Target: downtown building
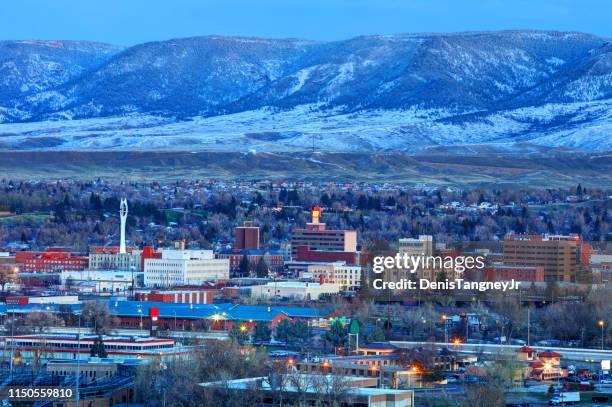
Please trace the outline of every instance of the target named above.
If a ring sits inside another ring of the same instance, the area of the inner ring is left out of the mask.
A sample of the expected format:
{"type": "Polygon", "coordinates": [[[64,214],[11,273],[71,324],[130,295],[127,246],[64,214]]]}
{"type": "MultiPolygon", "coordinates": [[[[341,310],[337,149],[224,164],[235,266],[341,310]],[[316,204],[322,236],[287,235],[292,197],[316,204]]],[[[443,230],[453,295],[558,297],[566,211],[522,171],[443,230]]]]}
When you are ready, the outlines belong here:
{"type": "Polygon", "coordinates": [[[168,250],[166,249],[161,251],[161,258],[153,258],[145,259],[144,264],[144,285],[147,287],[172,287],[182,285],[200,285],[210,281],[225,280],[229,279],[229,259],[216,259],[212,250],[168,250]]]}
{"type": "Polygon", "coordinates": [[[319,223],[320,211],[320,207],[315,207],[312,211],[312,222],[307,223],[305,229],[293,229],[291,239],[291,255],[293,261],[304,262],[324,262],[345,261],[350,264],[356,264],[359,262],[357,248],[357,235],[356,231],[348,230],[331,230],[326,228],[326,223],[319,223]]]}
{"type": "Polygon", "coordinates": [[[307,265],[307,272],[301,273],[300,278],[308,277],[321,284],[337,284],[341,291],[357,291],[361,286],[362,270],[361,266],[355,265],[348,265],[342,261],[337,262],[329,263],[315,263],[307,265]]]}
{"type": "Polygon", "coordinates": [[[148,258],[161,258],[161,253],[156,251],[150,246],[146,246],[141,250],[127,247],[125,254],[120,252],[119,246],[98,246],[90,248],[89,257],[89,268],[94,269],[131,271],[140,272],[144,271],[144,261],[148,258]]]}
{"type": "Polygon", "coordinates": [[[542,267],[544,271],[544,279],[548,281],[569,282],[576,282],[578,275],[588,269],[590,257],[590,245],[584,242],[580,236],[576,235],[563,236],[557,235],[524,235],[510,234],[505,237],[503,251],[503,262],[505,266],[521,266],[542,267]]]}
{"type": "Polygon", "coordinates": [[[259,250],[260,246],[260,231],[259,227],[253,225],[253,222],[245,221],[242,226],[235,227],[235,242],[234,251],[253,250],[259,250]]]}
{"type": "Polygon", "coordinates": [[[88,267],[88,258],[83,256],[77,256],[70,252],[65,251],[61,249],[51,249],[41,252],[26,251],[16,252],[14,261],[20,272],[33,273],[60,273],[64,271],[82,271],[88,267]]]}
{"type": "Polygon", "coordinates": [[[61,283],[65,289],[71,291],[95,293],[125,293],[134,288],[143,285],[143,273],[137,271],[115,270],[86,269],[81,271],[61,271],[60,278],[61,283]]]}
{"type": "Polygon", "coordinates": [[[219,253],[215,256],[219,259],[225,259],[229,260],[230,269],[232,273],[237,272],[244,257],[248,258],[249,270],[251,274],[255,272],[259,262],[264,261],[270,271],[274,273],[279,273],[283,270],[284,262],[283,256],[279,251],[269,250],[260,250],[242,250],[238,252],[227,252],[219,253]]]}

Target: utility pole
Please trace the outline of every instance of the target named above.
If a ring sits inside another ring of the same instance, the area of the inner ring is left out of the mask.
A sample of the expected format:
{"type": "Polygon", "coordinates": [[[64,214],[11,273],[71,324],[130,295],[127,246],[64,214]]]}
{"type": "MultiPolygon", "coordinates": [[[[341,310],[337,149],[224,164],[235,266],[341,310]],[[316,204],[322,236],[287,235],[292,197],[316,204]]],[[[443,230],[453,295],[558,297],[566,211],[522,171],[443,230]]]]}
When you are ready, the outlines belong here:
{"type": "Polygon", "coordinates": [[[528,306],[527,311],[527,345],[530,346],[530,309],[528,306]]]}
{"type": "Polygon", "coordinates": [[[77,358],[76,381],[76,407],[79,407],[80,395],[79,391],[80,371],[80,345],[81,323],[81,311],[79,311],[78,316],[78,322],[77,345],[77,358]]]}
{"type": "Polygon", "coordinates": [[[13,338],[14,334],[14,325],[15,323],[14,316],[15,318],[14,311],[13,312],[11,320],[11,346],[10,367],[10,385],[12,385],[13,373],[13,365],[14,351],[14,347],[15,339],[13,338]]]}

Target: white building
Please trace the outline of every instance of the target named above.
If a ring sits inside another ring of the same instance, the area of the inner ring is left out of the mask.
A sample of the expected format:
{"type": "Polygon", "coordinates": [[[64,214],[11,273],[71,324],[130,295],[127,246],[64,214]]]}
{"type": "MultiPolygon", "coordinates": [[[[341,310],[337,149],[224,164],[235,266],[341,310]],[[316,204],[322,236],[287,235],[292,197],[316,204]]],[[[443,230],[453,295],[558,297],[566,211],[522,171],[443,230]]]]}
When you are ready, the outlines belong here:
{"type": "Polygon", "coordinates": [[[132,277],[134,277],[134,286],[141,286],[143,278],[142,273],[136,272],[132,273],[128,271],[106,270],[99,270],[87,269],[82,271],[62,271],[60,275],[61,283],[65,286],[70,286],[75,289],[84,283],[91,283],[95,284],[95,291],[113,293],[122,292],[126,292],[130,290],[132,286],[132,277]]]}
{"type": "Polygon", "coordinates": [[[268,299],[276,297],[304,300],[317,300],[321,295],[328,294],[336,294],[340,292],[340,286],[337,284],[324,284],[304,282],[271,282],[265,285],[251,286],[251,297],[257,299],[268,299]]]}
{"type": "Polygon", "coordinates": [[[118,270],[131,271],[132,269],[137,272],[142,272],[141,254],[142,250],[133,250],[126,253],[116,253],[99,251],[99,252],[94,251],[89,253],[89,268],[93,269],[112,270],[118,270]]]}
{"type": "Polygon", "coordinates": [[[144,263],[144,284],[148,287],[171,287],[179,285],[199,285],[212,280],[218,280],[229,279],[229,270],[230,268],[229,259],[216,259],[212,250],[162,250],[162,257],[158,259],[146,259],[144,263]]]}
{"type": "Polygon", "coordinates": [[[410,238],[403,238],[399,239],[399,253],[403,255],[404,254],[411,256],[420,256],[418,255],[433,256],[433,237],[430,235],[420,235],[418,239],[410,238]]]}
{"type": "Polygon", "coordinates": [[[321,283],[328,284],[330,283],[339,285],[341,291],[354,291],[360,288],[361,282],[361,266],[356,266],[348,265],[343,261],[337,261],[339,262],[308,264],[307,272],[301,275],[304,277],[310,277],[315,281],[321,283]]]}

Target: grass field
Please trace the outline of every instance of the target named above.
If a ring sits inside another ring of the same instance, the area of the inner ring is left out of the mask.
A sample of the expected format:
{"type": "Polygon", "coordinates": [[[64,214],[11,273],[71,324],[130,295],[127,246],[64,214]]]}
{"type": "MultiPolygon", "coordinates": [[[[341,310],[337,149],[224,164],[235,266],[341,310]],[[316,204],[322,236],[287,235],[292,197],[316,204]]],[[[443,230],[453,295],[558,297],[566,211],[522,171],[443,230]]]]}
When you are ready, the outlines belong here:
{"type": "Polygon", "coordinates": [[[561,187],[574,186],[578,183],[588,187],[612,187],[612,155],[578,155],[574,153],[535,156],[516,154],[491,154],[487,153],[470,155],[436,152],[426,155],[410,155],[399,153],[258,153],[200,152],[176,151],[171,152],[117,151],[109,152],[15,151],[0,152],[0,173],[4,178],[19,179],[60,179],[64,178],[153,181],[171,181],[179,179],[200,179],[207,178],[230,179],[290,179],[311,180],[370,181],[466,186],[480,186],[500,188],[506,186],[561,187]]]}

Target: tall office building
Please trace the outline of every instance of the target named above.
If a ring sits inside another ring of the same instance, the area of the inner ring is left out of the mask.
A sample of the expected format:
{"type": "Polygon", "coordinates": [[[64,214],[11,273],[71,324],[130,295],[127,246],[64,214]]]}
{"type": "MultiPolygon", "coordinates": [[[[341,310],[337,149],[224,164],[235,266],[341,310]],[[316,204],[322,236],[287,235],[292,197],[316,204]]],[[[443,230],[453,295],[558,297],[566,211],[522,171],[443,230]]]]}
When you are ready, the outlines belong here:
{"type": "Polygon", "coordinates": [[[503,261],[505,266],[538,266],[544,268],[544,277],[546,281],[560,281],[571,282],[576,281],[577,272],[587,269],[590,256],[590,246],[582,240],[581,236],[573,235],[568,236],[530,235],[507,235],[504,240],[503,261]]]}
{"type": "Polygon", "coordinates": [[[253,223],[249,221],[245,221],[243,226],[239,226],[235,228],[235,244],[234,251],[251,250],[259,250],[259,227],[253,225],[253,223]]]}
{"type": "MultiPolygon", "coordinates": [[[[357,238],[356,231],[344,230],[330,230],[326,229],[326,224],[319,221],[321,211],[319,207],[315,207],[312,211],[312,222],[308,223],[305,229],[296,229],[292,230],[291,245],[292,260],[302,261],[299,256],[300,248],[306,248],[306,253],[310,253],[311,258],[313,253],[320,252],[332,252],[357,253],[357,238]]],[[[345,260],[342,258],[335,259],[331,258],[327,258],[323,261],[345,260]]],[[[305,261],[322,261],[313,259],[302,259],[305,261]]],[[[304,249],[302,249],[302,253],[305,253],[304,249]]]]}

